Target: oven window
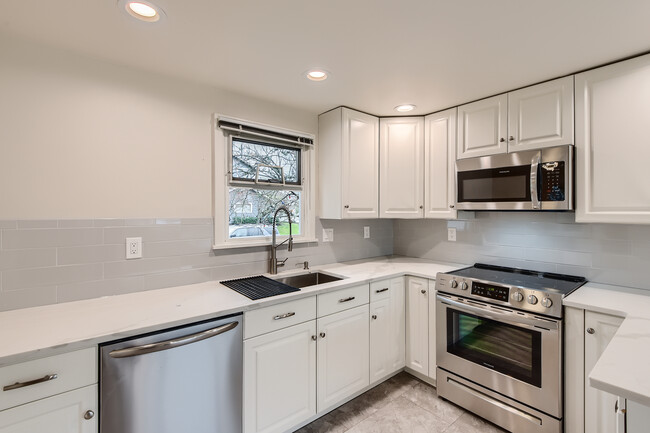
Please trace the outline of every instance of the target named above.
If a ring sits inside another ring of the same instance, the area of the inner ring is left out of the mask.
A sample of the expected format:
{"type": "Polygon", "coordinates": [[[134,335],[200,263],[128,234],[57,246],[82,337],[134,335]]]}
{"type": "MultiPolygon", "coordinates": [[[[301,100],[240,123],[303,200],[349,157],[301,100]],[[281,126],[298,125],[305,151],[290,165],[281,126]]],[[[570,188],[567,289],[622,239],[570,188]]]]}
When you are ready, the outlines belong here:
{"type": "Polygon", "coordinates": [[[541,332],[521,328],[447,308],[447,351],[452,354],[541,388],[541,332]]]}
{"type": "Polygon", "coordinates": [[[493,169],[486,169],[458,172],[458,202],[516,202],[531,201],[530,190],[530,165],[522,166],[505,167],[493,169]]]}

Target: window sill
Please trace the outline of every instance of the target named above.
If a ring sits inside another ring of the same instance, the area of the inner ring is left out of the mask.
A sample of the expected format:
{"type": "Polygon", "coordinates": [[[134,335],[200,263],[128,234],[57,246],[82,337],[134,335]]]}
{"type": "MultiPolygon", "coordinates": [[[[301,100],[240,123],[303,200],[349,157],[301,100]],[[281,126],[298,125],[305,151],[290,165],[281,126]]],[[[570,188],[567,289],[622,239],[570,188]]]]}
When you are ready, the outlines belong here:
{"type": "MultiPolygon", "coordinates": [[[[218,250],[250,247],[269,246],[271,245],[271,239],[265,239],[263,240],[248,241],[236,242],[229,242],[225,243],[215,244],[212,247],[213,250],[218,250]]],[[[315,238],[294,238],[294,244],[311,243],[317,243],[319,239],[315,238]]],[[[280,241],[287,239],[287,236],[279,236],[278,239],[280,241]]]]}

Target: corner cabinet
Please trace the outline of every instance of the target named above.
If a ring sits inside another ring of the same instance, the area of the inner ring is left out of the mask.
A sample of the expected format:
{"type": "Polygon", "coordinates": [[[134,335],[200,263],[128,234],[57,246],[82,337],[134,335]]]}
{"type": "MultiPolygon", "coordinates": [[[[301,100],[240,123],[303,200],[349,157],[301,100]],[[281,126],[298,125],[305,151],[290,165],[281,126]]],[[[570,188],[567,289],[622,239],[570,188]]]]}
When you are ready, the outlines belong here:
{"type": "Polygon", "coordinates": [[[424,197],[423,193],[424,181],[424,117],[399,117],[397,118],[380,118],[380,218],[422,218],[424,214],[424,197]]]}
{"type": "Polygon", "coordinates": [[[424,176],[424,218],[454,219],[458,216],[455,207],[456,196],[455,179],[456,139],[456,129],[457,109],[454,108],[429,115],[424,118],[425,130],[425,138],[424,159],[425,163],[424,176]]]}
{"type": "Polygon", "coordinates": [[[647,125],[650,106],[650,54],[576,75],[576,222],[591,222],[645,224],[650,224],[650,173],[647,163],[650,159],[650,130],[647,125]]]}
{"type": "Polygon", "coordinates": [[[574,124],[573,119],[574,107],[573,88],[573,76],[550,81],[460,106],[458,110],[458,159],[491,155],[570,144],[574,144],[574,124]]]}
{"type": "Polygon", "coordinates": [[[379,118],[343,107],[319,115],[318,151],[319,165],[319,217],[327,219],[344,219],[379,218],[379,118]]]}

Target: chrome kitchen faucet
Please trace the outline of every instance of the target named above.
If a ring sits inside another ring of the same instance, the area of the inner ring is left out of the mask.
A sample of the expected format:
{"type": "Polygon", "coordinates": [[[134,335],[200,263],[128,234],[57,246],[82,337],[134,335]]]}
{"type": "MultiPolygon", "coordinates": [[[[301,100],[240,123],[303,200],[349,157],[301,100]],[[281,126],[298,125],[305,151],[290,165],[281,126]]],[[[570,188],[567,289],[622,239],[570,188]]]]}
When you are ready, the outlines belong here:
{"type": "Polygon", "coordinates": [[[288,241],[288,251],[291,252],[293,248],[292,225],[291,214],[287,207],[281,206],[276,209],[273,219],[272,232],[271,257],[270,260],[270,274],[277,274],[277,268],[285,265],[285,263],[288,258],[286,258],[282,261],[277,260],[277,248],[288,241]],[[289,223],[289,238],[280,243],[276,245],[276,223],[277,215],[282,209],[287,215],[289,223]]]}

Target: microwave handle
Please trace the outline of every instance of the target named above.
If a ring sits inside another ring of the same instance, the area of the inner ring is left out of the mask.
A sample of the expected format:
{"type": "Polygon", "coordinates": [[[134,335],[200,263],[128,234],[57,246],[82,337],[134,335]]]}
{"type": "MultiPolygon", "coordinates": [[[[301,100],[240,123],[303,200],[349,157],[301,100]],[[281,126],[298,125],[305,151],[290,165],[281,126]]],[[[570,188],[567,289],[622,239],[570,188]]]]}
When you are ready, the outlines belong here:
{"type": "Polygon", "coordinates": [[[540,205],[539,196],[537,176],[538,176],[538,169],[541,159],[541,151],[536,152],[531,161],[530,182],[530,191],[532,203],[532,209],[536,210],[540,209],[540,205]]]}

